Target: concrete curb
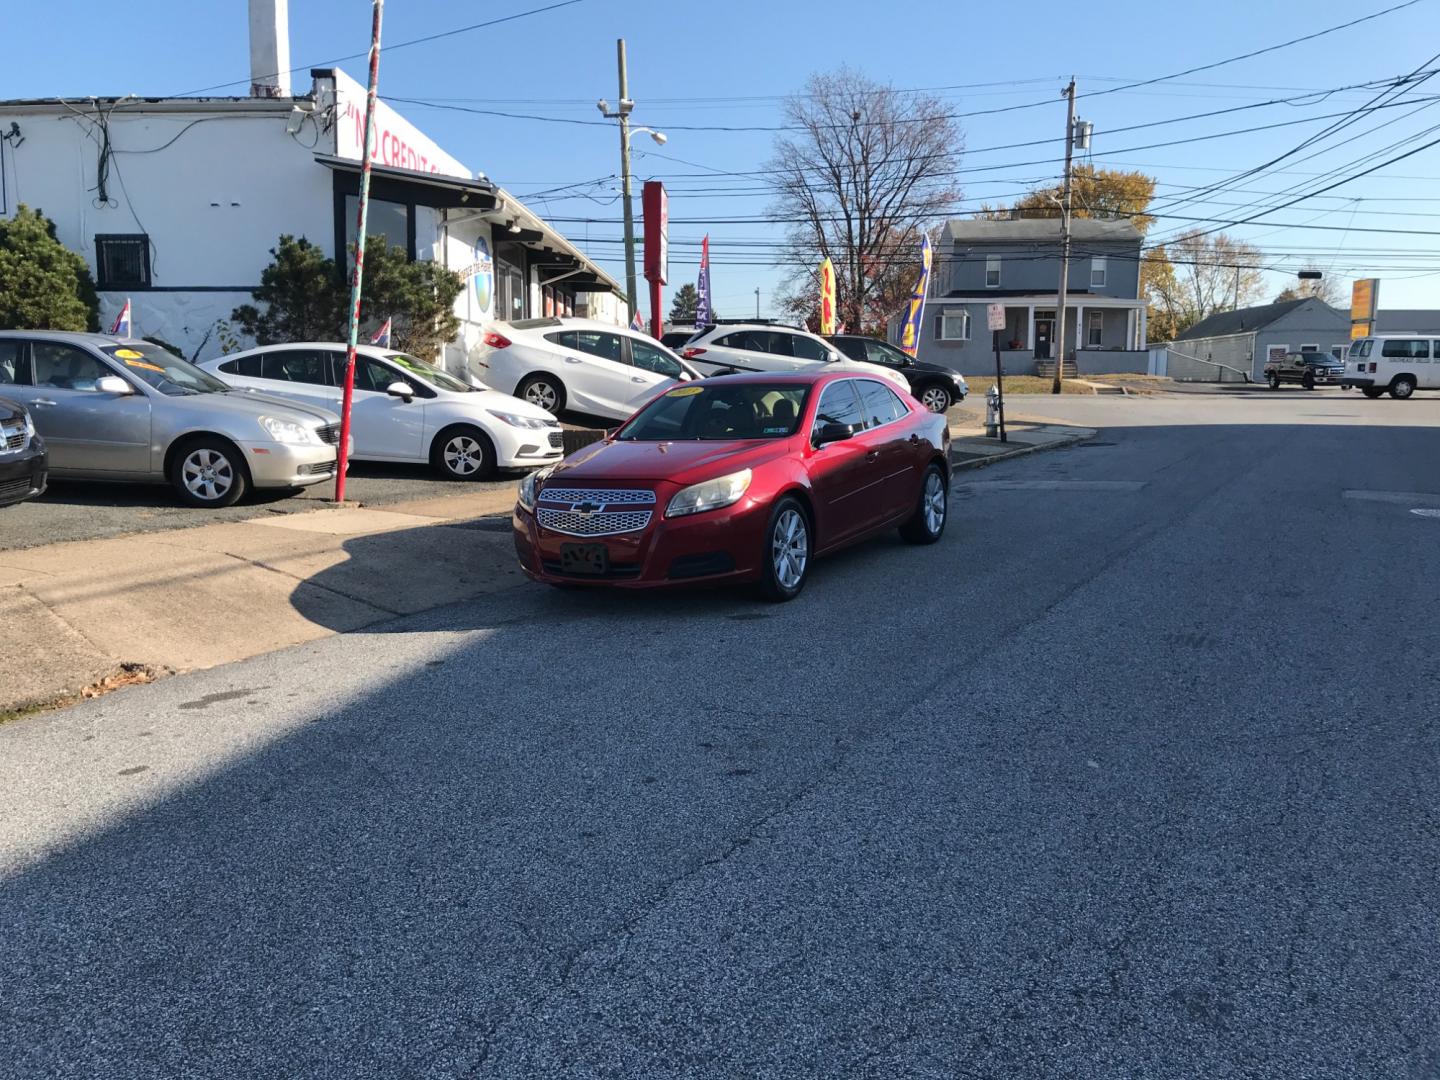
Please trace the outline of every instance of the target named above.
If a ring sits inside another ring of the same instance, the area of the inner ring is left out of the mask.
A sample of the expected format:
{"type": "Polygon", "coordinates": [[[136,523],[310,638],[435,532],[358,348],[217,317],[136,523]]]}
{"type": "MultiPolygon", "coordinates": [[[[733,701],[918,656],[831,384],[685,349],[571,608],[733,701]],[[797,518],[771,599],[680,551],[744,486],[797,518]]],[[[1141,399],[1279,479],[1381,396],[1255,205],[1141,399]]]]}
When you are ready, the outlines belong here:
{"type": "MultiPolygon", "coordinates": [[[[1071,434],[1060,435],[1051,440],[1036,444],[1030,444],[976,458],[972,460],[951,463],[952,473],[963,470],[984,468],[999,461],[1008,460],[1034,453],[1072,446],[1093,439],[1098,433],[1098,429],[1087,429],[1074,430],[1071,434]]],[[[955,448],[952,442],[952,453],[955,448]]]]}

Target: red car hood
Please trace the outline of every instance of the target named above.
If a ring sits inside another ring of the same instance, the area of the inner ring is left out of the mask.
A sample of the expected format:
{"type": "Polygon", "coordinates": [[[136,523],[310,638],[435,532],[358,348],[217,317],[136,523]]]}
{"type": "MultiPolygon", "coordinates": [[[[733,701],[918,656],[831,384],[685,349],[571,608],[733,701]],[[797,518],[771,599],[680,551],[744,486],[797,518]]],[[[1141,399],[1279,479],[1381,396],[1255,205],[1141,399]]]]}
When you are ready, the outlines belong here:
{"type": "Polygon", "coordinates": [[[694,483],[767,462],[787,454],[791,439],[767,440],[650,442],[634,441],[604,441],[582,449],[561,462],[546,481],[546,486],[579,481],[670,481],[682,484],[694,483]]]}

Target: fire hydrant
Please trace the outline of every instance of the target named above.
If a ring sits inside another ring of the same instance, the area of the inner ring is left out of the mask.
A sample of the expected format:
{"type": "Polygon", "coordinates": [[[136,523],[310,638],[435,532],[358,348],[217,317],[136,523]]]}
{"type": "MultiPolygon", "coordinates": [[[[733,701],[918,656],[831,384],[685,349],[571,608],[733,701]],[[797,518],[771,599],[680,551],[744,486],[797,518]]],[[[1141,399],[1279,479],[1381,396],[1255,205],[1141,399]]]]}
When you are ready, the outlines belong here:
{"type": "Polygon", "coordinates": [[[991,385],[986,394],[986,400],[987,406],[985,424],[986,437],[996,438],[999,434],[999,393],[996,385],[991,385]]]}

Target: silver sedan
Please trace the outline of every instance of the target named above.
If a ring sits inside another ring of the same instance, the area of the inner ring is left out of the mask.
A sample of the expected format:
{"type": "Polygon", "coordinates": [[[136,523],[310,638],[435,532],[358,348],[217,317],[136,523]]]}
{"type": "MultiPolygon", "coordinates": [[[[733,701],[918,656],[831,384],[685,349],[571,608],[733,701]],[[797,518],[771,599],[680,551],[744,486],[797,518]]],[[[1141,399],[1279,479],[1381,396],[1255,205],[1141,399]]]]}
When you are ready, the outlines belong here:
{"type": "Polygon", "coordinates": [[[168,481],[186,504],[204,507],[229,506],[252,488],[296,488],[335,477],[340,418],[330,411],[255,394],[237,393],[198,367],[151,343],[95,334],[0,330],[0,394],[25,404],[49,448],[51,476],[122,481],[168,481]]]}

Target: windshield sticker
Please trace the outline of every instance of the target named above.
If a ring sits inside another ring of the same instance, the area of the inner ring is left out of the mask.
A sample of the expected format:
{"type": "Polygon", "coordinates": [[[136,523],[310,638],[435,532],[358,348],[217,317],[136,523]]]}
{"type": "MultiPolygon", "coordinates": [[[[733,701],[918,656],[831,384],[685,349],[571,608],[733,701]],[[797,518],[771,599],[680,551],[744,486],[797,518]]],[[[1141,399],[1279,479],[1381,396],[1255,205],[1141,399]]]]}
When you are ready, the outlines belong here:
{"type": "Polygon", "coordinates": [[[782,435],[788,432],[788,426],[783,426],[779,427],[769,427],[764,429],[764,434],[769,435],[782,435]]]}
{"type": "Polygon", "coordinates": [[[704,388],[699,386],[686,386],[673,389],[667,392],[666,397],[685,397],[697,395],[703,392],[704,388]]]}
{"type": "Polygon", "coordinates": [[[130,349],[121,348],[114,351],[113,355],[124,360],[144,360],[144,355],[140,352],[130,349]]]}
{"type": "MultiPolygon", "coordinates": [[[[128,367],[166,374],[164,368],[140,359],[132,359],[122,353],[117,353],[116,356],[121,356],[128,367]]],[[[133,354],[138,356],[141,354],[133,354]]]]}

